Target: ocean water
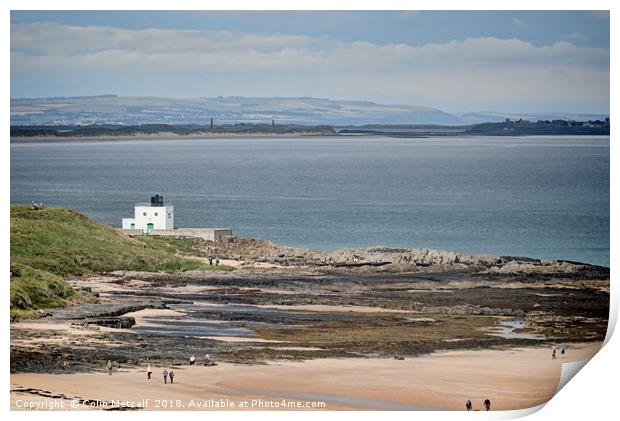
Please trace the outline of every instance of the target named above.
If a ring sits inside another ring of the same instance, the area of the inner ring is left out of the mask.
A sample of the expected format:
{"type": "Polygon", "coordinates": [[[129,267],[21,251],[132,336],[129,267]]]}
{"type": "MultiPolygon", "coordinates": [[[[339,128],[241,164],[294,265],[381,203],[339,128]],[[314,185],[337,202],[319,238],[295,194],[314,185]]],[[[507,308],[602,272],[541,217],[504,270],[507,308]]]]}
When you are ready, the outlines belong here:
{"type": "Polygon", "coordinates": [[[609,266],[609,137],[582,137],[462,138],[403,139],[387,138],[325,138],[122,141],[85,143],[11,144],[11,203],[42,201],[47,205],[74,208],[102,222],[120,227],[122,217],[132,217],[134,203],[148,201],[156,192],[175,205],[175,225],[183,227],[232,227],[236,235],[260,237],[292,246],[331,250],[339,248],[368,246],[421,247],[549,259],[567,259],[609,266]]]}

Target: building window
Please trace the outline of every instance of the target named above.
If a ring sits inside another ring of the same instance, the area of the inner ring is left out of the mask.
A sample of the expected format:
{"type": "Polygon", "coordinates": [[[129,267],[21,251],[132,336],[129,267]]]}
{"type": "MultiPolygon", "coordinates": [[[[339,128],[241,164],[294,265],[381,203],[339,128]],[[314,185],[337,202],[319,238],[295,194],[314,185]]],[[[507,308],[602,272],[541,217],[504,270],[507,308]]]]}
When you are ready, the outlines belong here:
{"type": "Polygon", "coordinates": [[[146,216],[148,214],[145,212],[143,212],[143,216],[146,216]]]}
{"type": "Polygon", "coordinates": [[[156,212],[155,211],[154,216],[158,216],[158,213],[156,212]]]}
{"type": "Polygon", "coordinates": [[[171,218],[172,217],[172,213],[170,211],[168,214],[168,218],[171,218]]]}

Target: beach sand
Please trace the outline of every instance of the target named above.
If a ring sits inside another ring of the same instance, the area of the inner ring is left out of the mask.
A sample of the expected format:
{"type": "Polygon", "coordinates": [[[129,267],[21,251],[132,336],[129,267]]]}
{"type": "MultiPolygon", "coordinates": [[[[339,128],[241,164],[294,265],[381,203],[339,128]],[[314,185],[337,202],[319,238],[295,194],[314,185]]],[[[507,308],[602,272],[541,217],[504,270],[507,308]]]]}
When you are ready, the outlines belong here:
{"type": "MultiPolygon", "coordinates": [[[[27,402],[51,402],[50,396],[64,394],[63,409],[72,409],[71,402],[74,398],[111,401],[116,400],[142,403],[148,401],[146,408],[151,410],[172,409],[221,409],[244,410],[238,403],[247,400],[251,410],[279,408],[251,407],[253,399],[264,402],[286,400],[294,402],[323,401],[327,410],[369,409],[384,410],[441,409],[463,410],[466,399],[471,399],[475,409],[482,409],[482,402],[486,397],[492,401],[492,410],[520,409],[535,406],[547,401],[553,396],[559,381],[562,363],[590,358],[601,346],[601,342],[588,344],[572,344],[568,346],[566,359],[551,360],[551,351],[548,347],[499,350],[442,352],[401,361],[389,358],[331,359],[318,359],[301,362],[273,362],[261,365],[250,365],[221,363],[215,367],[195,366],[175,367],[175,384],[163,384],[162,367],[153,366],[153,378],[147,381],[146,368],[122,367],[109,376],[102,361],[102,372],[70,374],[11,374],[11,408],[17,410],[27,402]],[[191,402],[210,405],[210,399],[232,402],[235,407],[189,407],[191,402]],[[25,388],[35,388],[48,397],[17,391],[25,388]],[[167,407],[156,407],[157,399],[166,402],[167,407]]],[[[80,409],[89,409],[88,405],[78,405],[80,409]]]]}
{"type": "MultiPolygon", "coordinates": [[[[316,132],[298,133],[284,133],[280,134],[274,133],[228,133],[222,132],[208,133],[208,132],[184,135],[171,132],[159,132],[157,133],[147,134],[143,133],[132,135],[112,135],[90,136],[19,136],[10,138],[10,143],[48,143],[71,142],[99,142],[122,141],[148,141],[159,140],[163,141],[186,140],[232,139],[255,140],[264,140],[262,139],[290,141],[291,138],[308,138],[319,137],[322,139],[344,137],[338,134],[325,134],[316,132]]],[[[377,138],[382,136],[369,134],[363,136],[366,138],[377,138]]]]}

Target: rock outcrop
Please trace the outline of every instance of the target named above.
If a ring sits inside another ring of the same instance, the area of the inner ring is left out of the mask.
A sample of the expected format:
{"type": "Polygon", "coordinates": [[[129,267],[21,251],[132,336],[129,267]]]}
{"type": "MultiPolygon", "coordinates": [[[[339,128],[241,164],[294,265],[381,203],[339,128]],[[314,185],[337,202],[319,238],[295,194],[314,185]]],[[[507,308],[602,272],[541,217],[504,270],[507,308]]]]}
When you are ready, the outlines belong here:
{"type": "Polygon", "coordinates": [[[373,247],[367,248],[346,248],[330,252],[296,248],[278,245],[266,240],[252,238],[230,237],[217,242],[205,242],[202,252],[207,255],[224,259],[242,260],[250,262],[264,262],[289,266],[301,266],[324,267],[337,270],[342,268],[362,270],[400,272],[471,272],[495,275],[530,273],[575,273],[593,266],[576,262],[556,261],[545,261],[524,257],[503,257],[484,254],[469,254],[446,250],[407,248],[373,247]]]}

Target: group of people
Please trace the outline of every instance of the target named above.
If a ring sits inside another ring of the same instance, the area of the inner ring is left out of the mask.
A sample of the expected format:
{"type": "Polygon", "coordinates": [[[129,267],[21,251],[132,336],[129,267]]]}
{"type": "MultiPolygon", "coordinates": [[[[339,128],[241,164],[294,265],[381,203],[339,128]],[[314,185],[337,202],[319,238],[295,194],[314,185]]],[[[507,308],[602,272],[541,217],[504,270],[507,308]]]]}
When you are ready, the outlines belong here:
{"type": "MultiPolygon", "coordinates": [[[[213,257],[209,257],[209,266],[213,266],[214,259],[213,257]]],[[[215,258],[215,265],[218,266],[219,266],[220,262],[219,258],[215,258]]]]}
{"type": "Polygon", "coordinates": [[[164,379],[164,383],[167,384],[167,382],[168,376],[172,385],[174,382],[174,373],[172,369],[171,369],[169,373],[165,367],[162,372],[163,377],[164,379]]]}
{"type": "MultiPolygon", "coordinates": [[[[490,411],[491,407],[491,402],[489,399],[485,399],[483,403],[483,405],[486,411],[490,411]]],[[[468,411],[472,411],[473,409],[474,411],[472,402],[471,400],[467,400],[466,403],[466,410],[468,411]]]]}
{"type": "MultiPolygon", "coordinates": [[[[557,359],[557,350],[555,346],[553,346],[552,349],[552,358],[553,360],[557,359]]],[[[566,348],[564,347],[562,347],[560,351],[561,357],[563,360],[566,352],[566,348]]]]}
{"type": "MultiPolygon", "coordinates": [[[[192,353],[189,358],[189,365],[194,365],[196,361],[196,359],[194,355],[192,353]]],[[[209,365],[210,361],[211,363],[210,355],[207,353],[204,358],[205,365],[209,365]]]]}
{"type": "MultiPolygon", "coordinates": [[[[162,372],[164,383],[167,384],[169,379],[171,384],[173,384],[175,375],[174,371],[171,369],[169,372],[165,367],[162,372]]],[[[107,364],[107,368],[110,376],[112,375],[113,369],[113,364],[111,360],[108,360],[107,364]]],[[[150,363],[147,367],[147,379],[151,379],[153,372],[150,363]]],[[[189,358],[189,365],[194,365],[196,361],[196,357],[192,354],[189,358]]],[[[207,365],[211,363],[211,359],[208,353],[205,356],[205,364],[207,365]]]]}
{"type": "MultiPolygon", "coordinates": [[[[169,372],[165,367],[162,371],[163,379],[164,379],[164,383],[167,384],[169,379],[171,384],[175,383],[174,382],[175,372],[171,369],[169,372]]],[[[152,374],[152,369],[150,363],[147,367],[147,379],[151,380],[152,374]]]]}

